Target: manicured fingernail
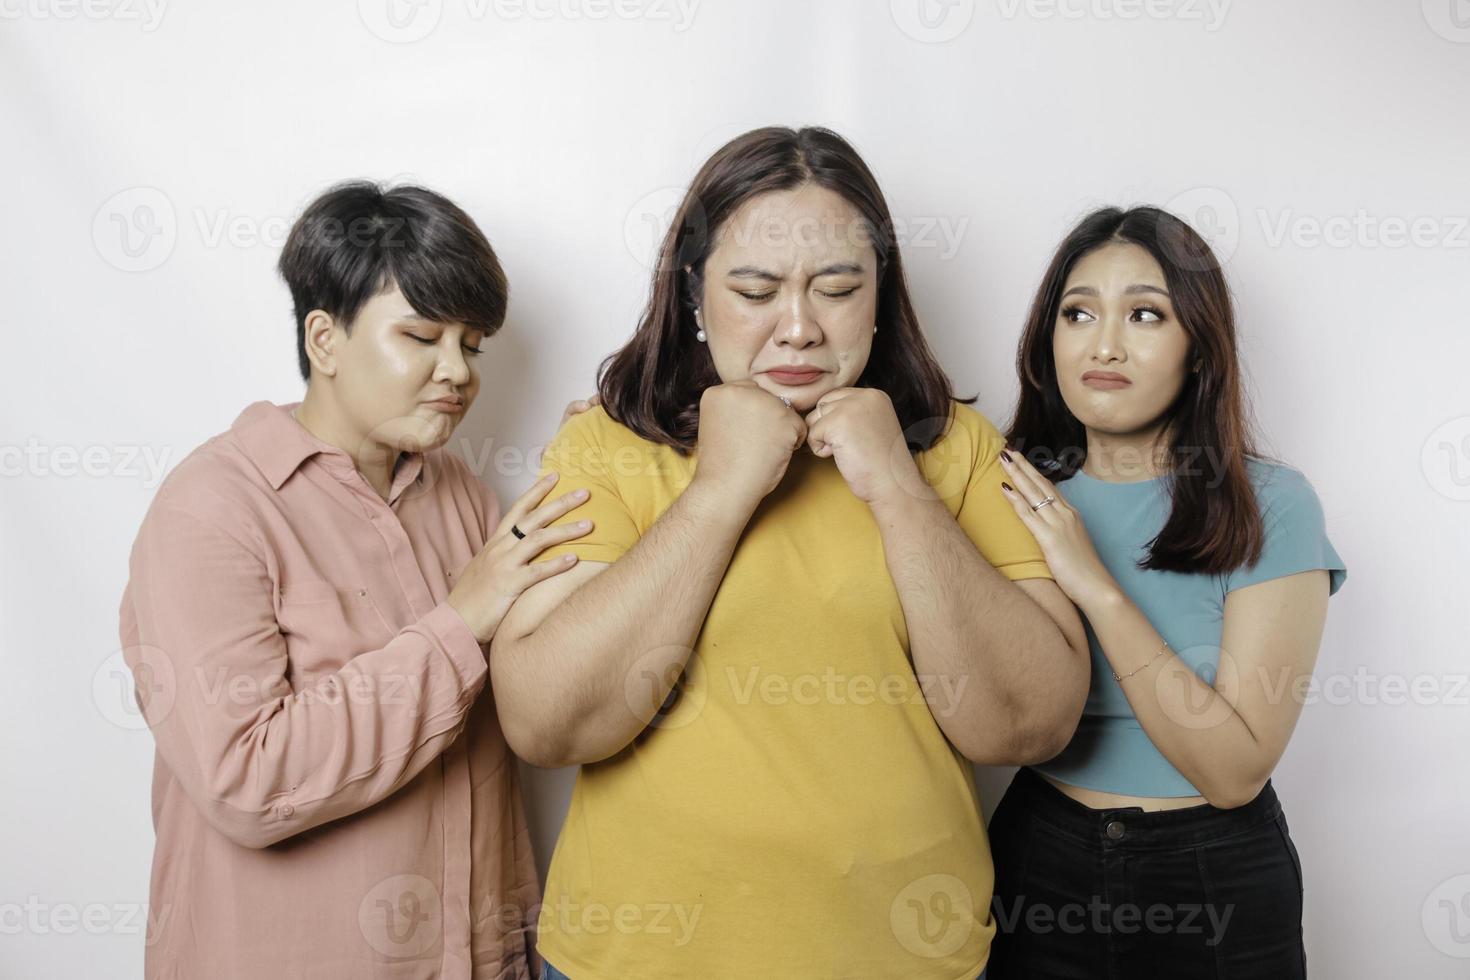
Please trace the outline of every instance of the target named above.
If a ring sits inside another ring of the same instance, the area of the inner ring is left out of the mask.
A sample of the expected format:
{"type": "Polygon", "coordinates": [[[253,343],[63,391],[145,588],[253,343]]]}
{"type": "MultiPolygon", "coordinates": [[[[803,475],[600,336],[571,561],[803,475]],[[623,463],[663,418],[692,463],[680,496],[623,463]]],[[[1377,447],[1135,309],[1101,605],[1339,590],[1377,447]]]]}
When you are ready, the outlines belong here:
{"type": "Polygon", "coordinates": [[[575,491],[574,496],[580,499],[584,499],[588,496],[589,492],[586,488],[575,491]]]}
{"type": "Polygon", "coordinates": [[[1012,458],[1007,451],[1003,449],[1000,453],[1001,458],[1007,462],[1012,462],[1012,458]]]}
{"type": "Polygon", "coordinates": [[[589,520],[582,520],[578,522],[578,527],[582,528],[586,528],[590,527],[591,523],[589,520]]]}
{"type": "Polygon", "coordinates": [[[1001,485],[1005,491],[1010,492],[1014,492],[1014,488],[1013,488],[1007,483],[1003,481],[1001,485]]]}

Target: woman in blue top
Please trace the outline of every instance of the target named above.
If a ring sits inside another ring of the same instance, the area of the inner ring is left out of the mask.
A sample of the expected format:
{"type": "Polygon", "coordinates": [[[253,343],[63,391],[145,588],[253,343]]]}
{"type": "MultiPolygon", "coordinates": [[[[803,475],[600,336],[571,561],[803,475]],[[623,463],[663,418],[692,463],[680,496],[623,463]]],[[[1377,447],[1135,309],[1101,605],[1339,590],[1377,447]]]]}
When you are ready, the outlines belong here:
{"type": "Polygon", "coordinates": [[[1102,209],[1086,217],[1062,242],[1037,292],[1018,356],[1023,391],[1008,437],[1004,491],[1041,546],[1056,580],[1085,616],[1094,675],[1083,719],[1068,747],[1055,759],[1020,770],[989,824],[996,874],[993,910],[998,928],[988,967],[991,978],[1293,978],[1305,976],[1300,862],[1269,778],[1293,730],[1322,636],[1328,598],[1345,579],[1345,567],[1327,538],[1321,505],[1304,475],[1255,451],[1246,414],[1232,309],[1224,275],[1206,243],[1182,221],[1156,208],[1102,209]]]}

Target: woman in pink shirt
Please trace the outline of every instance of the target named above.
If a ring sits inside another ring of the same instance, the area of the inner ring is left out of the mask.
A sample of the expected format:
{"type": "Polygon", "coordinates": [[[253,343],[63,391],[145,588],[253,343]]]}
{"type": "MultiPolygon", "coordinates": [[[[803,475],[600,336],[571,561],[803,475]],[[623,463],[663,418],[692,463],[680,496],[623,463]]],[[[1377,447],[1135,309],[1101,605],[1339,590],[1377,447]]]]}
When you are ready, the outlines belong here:
{"type": "Polygon", "coordinates": [[[145,975],[150,978],[529,978],[539,969],[532,933],[540,897],[514,759],[506,747],[487,686],[486,647],[516,595],[575,561],[533,561],[545,547],[584,535],[586,526],[545,527],[583,502],[574,494],[542,504],[556,474],[534,485],[506,512],[460,457],[442,448],[476,397],[481,346],[504,322],[508,286],[492,248],[467,214],[430,190],[341,184],[313,202],[293,228],[279,262],[297,313],[297,352],[308,391],[300,403],[256,402],[179,464],[160,487],[137,536],[120,611],[122,644],[157,750],[153,781],[154,853],[145,975]]]}

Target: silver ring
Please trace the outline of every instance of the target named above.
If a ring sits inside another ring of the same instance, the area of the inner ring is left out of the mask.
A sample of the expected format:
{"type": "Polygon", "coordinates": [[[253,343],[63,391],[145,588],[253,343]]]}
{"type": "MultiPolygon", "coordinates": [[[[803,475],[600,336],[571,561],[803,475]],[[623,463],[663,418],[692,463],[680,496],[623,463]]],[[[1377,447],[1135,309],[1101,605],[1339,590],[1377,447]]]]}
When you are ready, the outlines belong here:
{"type": "Polygon", "coordinates": [[[1049,495],[1046,498],[1031,508],[1033,511],[1037,511],[1043,507],[1053,503],[1057,499],[1053,496],[1049,495]]]}
{"type": "Polygon", "coordinates": [[[782,401],[788,408],[791,407],[791,401],[789,397],[785,396],[780,396],[782,401]]]}
{"type": "Polygon", "coordinates": [[[513,523],[511,530],[517,539],[522,539],[526,537],[525,533],[520,530],[517,525],[513,523]]]}

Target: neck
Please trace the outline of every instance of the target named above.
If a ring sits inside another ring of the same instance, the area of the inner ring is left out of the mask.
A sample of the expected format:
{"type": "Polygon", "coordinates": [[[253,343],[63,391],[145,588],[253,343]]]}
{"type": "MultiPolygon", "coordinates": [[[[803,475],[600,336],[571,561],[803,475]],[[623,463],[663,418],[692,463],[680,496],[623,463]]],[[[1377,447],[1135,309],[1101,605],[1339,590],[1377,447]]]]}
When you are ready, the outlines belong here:
{"type": "Polygon", "coordinates": [[[343,451],[351,458],[355,467],[379,496],[386,500],[391,490],[392,478],[400,454],[395,448],[381,444],[356,431],[354,427],[344,421],[342,414],[329,404],[324,404],[308,391],[301,404],[291,413],[298,423],[317,439],[343,451]]]}
{"type": "Polygon", "coordinates": [[[1137,482],[1156,478],[1168,472],[1168,441],[1164,426],[1152,426],[1147,429],[1127,434],[1109,433],[1087,428],[1087,455],[1081,469],[1086,475],[1104,482],[1137,482]]]}

